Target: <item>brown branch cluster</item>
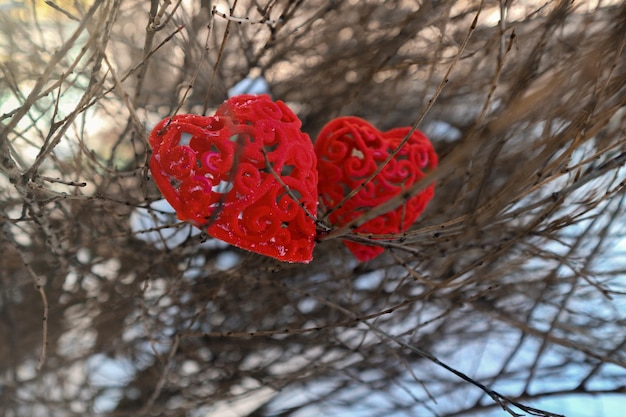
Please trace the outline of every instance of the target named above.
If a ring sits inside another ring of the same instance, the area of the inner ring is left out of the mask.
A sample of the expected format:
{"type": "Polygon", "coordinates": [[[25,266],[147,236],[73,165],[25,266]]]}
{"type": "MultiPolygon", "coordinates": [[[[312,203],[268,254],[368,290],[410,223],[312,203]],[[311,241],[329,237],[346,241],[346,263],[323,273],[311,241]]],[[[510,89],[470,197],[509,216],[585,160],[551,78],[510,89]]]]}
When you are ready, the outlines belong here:
{"type": "Polygon", "coordinates": [[[626,377],[624,218],[626,134],[626,8],[616,2],[520,1],[243,0],[232,2],[58,0],[0,7],[0,309],[0,411],[1,415],[214,416],[231,407],[248,416],[297,416],[315,412],[331,415],[488,415],[569,415],[570,409],[537,405],[537,400],[578,396],[623,396],[626,377]],[[337,238],[320,242],[309,265],[282,264],[220,244],[198,233],[155,204],[161,197],[145,166],[150,155],[145,136],[156,122],[177,112],[209,113],[226,98],[227,89],[249,74],[265,76],[275,96],[296,110],[311,138],[334,116],[349,114],[364,117],[381,129],[413,125],[429,134],[440,156],[440,166],[427,178],[437,181],[436,196],[414,227],[402,236],[343,236],[387,247],[384,255],[368,263],[357,263],[337,238]]]}

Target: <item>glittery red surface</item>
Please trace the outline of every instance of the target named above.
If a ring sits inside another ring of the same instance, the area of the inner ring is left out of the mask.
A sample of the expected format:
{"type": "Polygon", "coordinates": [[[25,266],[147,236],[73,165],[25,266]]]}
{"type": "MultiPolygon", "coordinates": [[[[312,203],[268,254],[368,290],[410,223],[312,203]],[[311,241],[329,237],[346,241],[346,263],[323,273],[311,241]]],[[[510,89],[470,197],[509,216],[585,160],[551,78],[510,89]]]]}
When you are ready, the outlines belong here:
{"type": "MultiPolygon", "coordinates": [[[[325,125],[315,143],[315,150],[318,160],[318,170],[319,176],[318,189],[320,200],[328,211],[332,211],[328,218],[331,223],[336,226],[344,225],[402,192],[424,177],[426,172],[435,168],[437,164],[437,156],[428,138],[420,132],[416,130],[395,158],[391,160],[379,174],[353,197],[340,207],[336,207],[350,192],[360,186],[384,161],[410,131],[409,127],[397,128],[382,133],[366,121],[357,117],[339,117],[325,125]]],[[[434,194],[434,183],[421,192],[408,200],[397,209],[384,213],[360,226],[354,231],[370,235],[400,233],[406,231],[424,210],[434,194]]],[[[343,241],[356,258],[362,261],[370,260],[382,253],[383,247],[343,241]]]]}
{"type": "Polygon", "coordinates": [[[317,181],[316,158],[310,138],[300,130],[301,121],[282,101],[273,102],[267,95],[239,95],[228,100],[220,106],[214,116],[180,115],[162,120],[154,129],[149,138],[153,151],[150,168],[154,180],[166,199],[176,211],[178,218],[191,223],[204,230],[210,235],[241,248],[288,262],[309,262],[312,258],[315,233],[315,222],[305,211],[315,216],[317,209],[317,181]],[[280,175],[282,185],[267,166],[264,151],[275,174],[280,175]]]}

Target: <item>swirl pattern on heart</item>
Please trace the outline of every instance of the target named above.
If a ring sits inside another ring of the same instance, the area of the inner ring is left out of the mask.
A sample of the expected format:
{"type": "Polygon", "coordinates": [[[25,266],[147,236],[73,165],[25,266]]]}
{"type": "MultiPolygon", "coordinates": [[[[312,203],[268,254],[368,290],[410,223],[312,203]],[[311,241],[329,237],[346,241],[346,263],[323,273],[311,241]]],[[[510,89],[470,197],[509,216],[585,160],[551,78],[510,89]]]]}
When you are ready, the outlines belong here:
{"type": "Polygon", "coordinates": [[[175,210],[180,220],[190,222],[210,235],[241,248],[288,262],[310,262],[316,234],[314,217],[317,210],[317,180],[316,158],[310,137],[301,131],[301,120],[281,101],[272,101],[268,95],[240,95],[229,99],[220,106],[213,117],[185,114],[166,118],[156,125],[148,139],[153,149],[150,169],[157,186],[175,210]]]}
{"type": "MultiPolygon", "coordinates": [[[[324,126],[315,142],[315,151],[317,155],[319,177],[318,190],[322,204],[329,213],[328,218],[333,225],[338,226],[344,225],[406,190],[424,177],[426,172],[434,169],[437,165],[437,156],[428,138],[418,130],[413,131],[407,142],[389,163],[353,197],[344,202],[345,197],[359,187],[368,177],[372,175],[401,142],[410,131],[410,127],[395,128],[386,132],[381,132],[365,120],[352,116],[335,118],[324,126]]],[[[355,232],[370,235],[395,234],[406,231],[424,210],[434,194],[434,184],[430,184],[421,192],[406,200],[404,204],[393,210],[381,214],[358,227],[355,232]]],[[[358,260],[365,261],[372,259],[383,252],[383,248],[344,240],[345,244],[358,260]]]]}

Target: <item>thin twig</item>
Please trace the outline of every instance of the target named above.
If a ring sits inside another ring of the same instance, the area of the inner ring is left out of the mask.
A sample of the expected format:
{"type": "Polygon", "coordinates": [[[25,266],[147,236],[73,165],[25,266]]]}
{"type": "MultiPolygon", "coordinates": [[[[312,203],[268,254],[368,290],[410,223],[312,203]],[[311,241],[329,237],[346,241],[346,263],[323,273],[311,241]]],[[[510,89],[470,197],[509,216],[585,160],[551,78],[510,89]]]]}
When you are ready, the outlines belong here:
{"type": "MultiPolygon", "coordinates": [[[[225,48],[227,39],[230,32],[231,20],[227,20],[226,27],[222,39],[218,52],[216,60],[212,71],[203,106],[203,110],[202,114],[206,115],[212,91],[214,86],[218,71],[222,58],[225,48]]],[[[230,15],[233,14],[239,0],[234,0],[234,1],[230,9],[230,15]]],[[[216,13],[216,7],[214,4],[211,14],[213,17],[216,13]]]]}

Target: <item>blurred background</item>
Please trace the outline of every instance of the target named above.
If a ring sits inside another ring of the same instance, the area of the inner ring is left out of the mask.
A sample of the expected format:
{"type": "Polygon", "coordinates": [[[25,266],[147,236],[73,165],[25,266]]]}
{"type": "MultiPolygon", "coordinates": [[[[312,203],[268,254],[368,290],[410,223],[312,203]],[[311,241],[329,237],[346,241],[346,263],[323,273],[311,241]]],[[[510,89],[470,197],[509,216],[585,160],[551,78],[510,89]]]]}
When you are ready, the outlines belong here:
{"type": "Polygon", "coordinates": [[[621,416],[626,397],[626,229],[624,222],[626,168],[626,7],[619,1],[242,0],[238,1],[0,0],[0,416],[191,416],[195,417],[418,416],[621,416]],[[343,114],[363,117],[382,130],[414,124],[430,137],[440,157],[435,198],[406,235],[387,237],[383,256],[359,264],[337,238],[317,244],[311,264],[286,264],[228,246],[177,220],[150,177],[148,135],[158,120],[177,113],[209,114],[227,98],[228,90],[247,77],[264,77],[274,98],[285,101],[303,121],[303,130],[314,139],[325,122],[343,114]]]}

